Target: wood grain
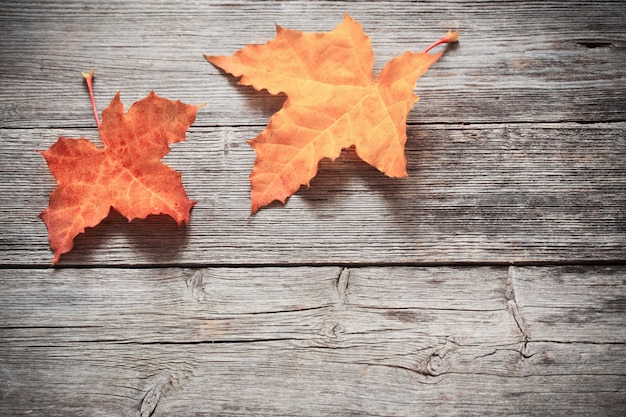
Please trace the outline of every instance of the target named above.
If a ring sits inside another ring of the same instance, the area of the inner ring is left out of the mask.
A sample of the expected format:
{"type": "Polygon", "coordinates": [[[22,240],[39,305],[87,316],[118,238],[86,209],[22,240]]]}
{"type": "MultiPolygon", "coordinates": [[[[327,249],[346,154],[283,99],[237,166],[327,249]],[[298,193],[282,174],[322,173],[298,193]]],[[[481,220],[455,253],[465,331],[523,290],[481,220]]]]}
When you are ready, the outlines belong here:
{"type": "Polygon", "coordinates": [[[3,359],[0,411],[7,415],[152,415],[418,415],[424,413],[431,415],[618,415],[624,410],[626,267],[604,267],[354,268],[276,268],[6,270],[0,301],[0,352],[3,359]]]}
{"type": "MultiPolygon", "coordinates": [[[[249,174],[255,155],[245,141],[258,134],[259,128],[192,128],[185,143],[175,145],[164,161],[182,173],[187,194],[199,203],[193,209],[189,227],[178,228],[168,217],[154,217],[129,223],[116,213],[100,225],[75,239],[75,249],[61,258],[61,265],[146,265],[179,263],[198,266],[217,264],[314,264],[508,262],[588,262],[626,259],[626,138],[623,124],[594,125],[561,124],[532,126],[511,124],[506,126],[410,126],[407,150],[409,178],[389,179],[348,152],[335,162],[323,161],[316,179],[290,199],[286,207],[277,203],[249,218],[249,174]]],[[[44,161],[33,149],[45,149],[59,135],[97,137],[95,130],[5,130],[0,158],[0,220],[0,261],[7,265],[49,265],[51,257],[45,225],[37,218],[55,185],[44,161]]]]}
{"type": "Polygon", "coordinates": [[[626,9],[621,1],[419,1],[122,1],[2,1],[0,10],[0,415],[15,416],[422,416],[622,416],[626,414],[626,69],[626,9]],[[420,50],[450,29],[460,29],[461,38],[415,86],[420,99],[408,117],[408,178],[391,180],[363,163],[348,149],[335,162],[321,161],[318,176],[282,206],[277,203],[249,218],[249,175],[255,155],[245,141],[256,136],[285,99],[237,85],[236,80],[208,64],[202,54],[230,54],[249,43],[264,43],[275,35],[275,25],[306,31],[328,31],[340,22],[345,11],[359,21],[371,39],[377,74],[387,61],[407,50],[420,50]],[[164,162],[180,172],[189,197],[197,201],[187,228],[159,216],[129,223],[116,213],[75,240],[75,248],[53,269],[46,228],[37,216],[46,205],[55,182],[38,150],[47,149],[59,136],[88,138],[100,145],[81,71],[95,67],[95,95],[101,111],[119,89],[126,108],[154,88],[159,95],[193,104],[205,103],[185,142],[174,145],[164,162]]]}
{"type": "Polygon", "coordinates": [[[626,83],[626,40],[623,29],[626,11],[620,2],[483,2],[325,2],[315,1],[261,2],[156,2],[152,5],[136,1],[70,2],[60,0],[41,3],[3,2],[0,18],[0,56],[0,128],[93,126],[90,106],[79,72],[96,67],[95,94],[103,108],[119,89],[128,104],[139,99],[155,88],[160,95],[196,104],[207,102],[207,111],[199,116],[196,126],[235,125],[263,125],[284,100],[233,85],[235,81],[207,63],[202,54],[231,54],[248,43],[264,43],[275,35],[275,25],[307,31],[328,31],[340,22],[345,11],[361,22],[372,41],[377,73],[387,61],[407,50],[421,50],[452,28],[461,31],[461,43],[442,58],[416,85],[421,101],[410,115],[409,123],[595,122],[626,121],[626,94],[622,86],[626,83]]]}

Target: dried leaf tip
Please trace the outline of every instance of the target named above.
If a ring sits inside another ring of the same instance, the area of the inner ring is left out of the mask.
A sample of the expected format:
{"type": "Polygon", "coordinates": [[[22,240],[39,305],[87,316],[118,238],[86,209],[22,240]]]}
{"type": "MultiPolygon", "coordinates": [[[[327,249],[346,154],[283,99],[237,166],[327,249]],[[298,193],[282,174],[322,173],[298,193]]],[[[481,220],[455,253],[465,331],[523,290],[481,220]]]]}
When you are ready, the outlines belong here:
{"type": "Polygon", "coordinates": [[[456,43],[459,39],[459,34],[458,30],[453,32],[449,30],[445,37],[442,38],[438,40],[429,46],[424,50],[424,53],[427,53],[434,48],[439,45],[444,44],[456,43]]]}
{"type": "Polygon", "coordinates": [[[459,41],[459,31],[457,30],[453,31],[449,30],[447,33],[446,37],[448,41],[448,43],[455,43],[459,41]]]}
{"type": "Polygon", "coordinates": [[[94,68],[91,68],[90,72],[89,73],[82,71],[81,74],[85,79],[93,79],[94,73],[94,68]]]}

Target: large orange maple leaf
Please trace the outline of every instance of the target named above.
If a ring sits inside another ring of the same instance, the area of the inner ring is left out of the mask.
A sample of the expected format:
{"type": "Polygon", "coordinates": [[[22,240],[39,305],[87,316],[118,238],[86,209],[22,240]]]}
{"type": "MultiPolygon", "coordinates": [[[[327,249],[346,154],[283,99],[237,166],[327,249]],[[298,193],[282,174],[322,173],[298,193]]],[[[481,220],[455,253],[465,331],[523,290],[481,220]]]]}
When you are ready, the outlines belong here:
{"type": "Polygon", "coordinates": [[[250,142],[257,156],[250,176],[252,213],[275,200],[283,202],[316,175],[318,163],[322,158],[336,159],[343,149],[353,146],[359,157],[390,177],[402,177],[407,175],[404,151],[406,140],[406,117],[417,98],[413,91],[416,81],[442,54],[427,54],[434,45],[457,41],[458,35],[452,32],[421,53],[408,52],[391,60],[383,69],[377,81],[373,77],[374,56],[369,39],[363,32],[360,24],[345,13],[343,22],[329,33],[305,33],[277,26],[277,37],[263,45],[248,45],[231,56],[205,56],[210,63],[241,79],[240,84],[253,86],[256,90],[267,89],[270,94],[286,93],[287,99],[281,110],[273,115],[264,131],[250,142]]]}
{"type": "Polygon", "coordinates": [[[159,161],[170,151],[169,144],[185,140],[185,131],[195,120],[198,107],[161,98],[152,91],[147,97],[134,103],[125,115],[119,91],[102,114],[102,124],[99,128],[104,148],[100,149],[84,138],[72,139],[62,137],[46,151],[41,152],[56,180],[58,185],[51,195],[49,205],[40,215],[48,229],[50,245],[54,253],[53,263],[57,262],[62,254],[72,249],[74,238],[88,227],[94,227],[107,217],[111,206],[129,220],[146,218],[149,214],[165,214],[170,216],[179,224],[189,221],[190,210],[195,203],[188,198],[182,185],[180,174],[159,161]]]}

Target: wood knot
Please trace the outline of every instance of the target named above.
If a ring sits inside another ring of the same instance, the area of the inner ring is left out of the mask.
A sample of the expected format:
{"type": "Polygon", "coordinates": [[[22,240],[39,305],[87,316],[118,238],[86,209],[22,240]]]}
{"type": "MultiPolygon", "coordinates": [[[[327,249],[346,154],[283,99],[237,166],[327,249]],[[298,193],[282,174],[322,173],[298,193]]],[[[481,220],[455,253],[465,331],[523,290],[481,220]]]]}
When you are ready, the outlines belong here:
{"type": "Polygon", "coordinates": [[[345,329],[341,324],[335,322],[331,323],[330,323],[325,327],[324,334],[326,337],[335,338],[339,336],[344,333],[345,333],[345,329]]]}

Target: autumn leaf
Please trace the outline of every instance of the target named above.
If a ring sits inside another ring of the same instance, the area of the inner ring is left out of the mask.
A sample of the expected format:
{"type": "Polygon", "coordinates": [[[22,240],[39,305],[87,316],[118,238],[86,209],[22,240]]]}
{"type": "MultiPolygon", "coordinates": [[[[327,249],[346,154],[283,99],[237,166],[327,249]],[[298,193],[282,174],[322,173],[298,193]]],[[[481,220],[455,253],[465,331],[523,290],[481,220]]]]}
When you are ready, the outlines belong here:
{"type": "Polygon", "coordinates": [[[39,215],[47,226],[50,244],[54,254],[53,263],[57,262],[62,254],[72,250],[74,238],[88,227],[94,227],[107,217],[111,206],[129,220],[146,218],[149,214],[165,214],[170,216],[179,224],[189,222],[190,211],[195,202],[188,199],[181,181],[181,175],[159,160],[170,152],[169,144],[185,140],[185,131],[195,120],[198,107],[161,98],[152,91],[147,97],[134,103],[125,115],[119,91],[102,114],[102,125],[98,120],[91,85],[93,72],[84,75],[88,84],[96,118],[104,148],[100,149],[85,138],[71,139],[62,137],[46,151],[41,152],[58,184],[50,197],[49,206],[39,215]]]}
{"type": "Polygon", "coordinates": [[[416,82],[441,55],[426,53],[436,45],[457,41],[458,33],[450,33],[420,53],[407,52],[391,60],[383,69],[377,81],[373,77],[374,58],[369,39],[363,32],[360,24],[346,14],[342,23],[329,33],[305,33],[277,26],[277,37],[263,45],[248,45],[231,56],[205,56],[210,63],[241,79],[240,84],[252,86],[257,90],[266,89],[271,94],[284,93],[288,97],[281,110],[273,115],[264,131],[250,142],[257,156],[250,176],[252,213],[275,200],[283,202],[316,175],[318,163],[322,158],[336,159],[343,149],[353,146],[359,157],[391,178],[407,176],[404,149],[406,141],[406,117],[418,97],[412,92],[416,82]]]}

